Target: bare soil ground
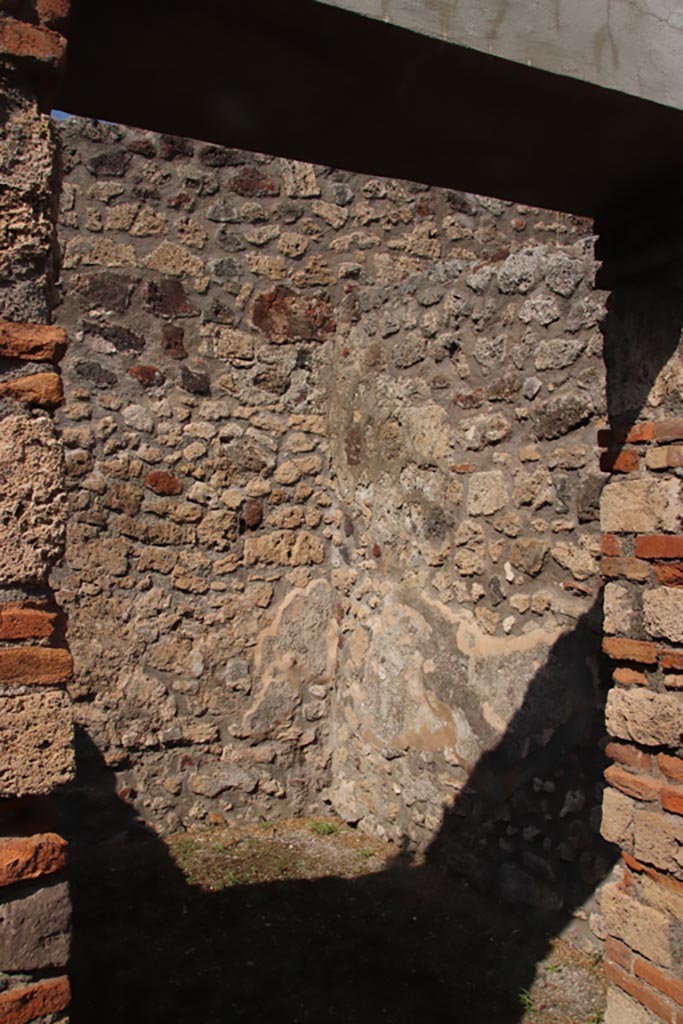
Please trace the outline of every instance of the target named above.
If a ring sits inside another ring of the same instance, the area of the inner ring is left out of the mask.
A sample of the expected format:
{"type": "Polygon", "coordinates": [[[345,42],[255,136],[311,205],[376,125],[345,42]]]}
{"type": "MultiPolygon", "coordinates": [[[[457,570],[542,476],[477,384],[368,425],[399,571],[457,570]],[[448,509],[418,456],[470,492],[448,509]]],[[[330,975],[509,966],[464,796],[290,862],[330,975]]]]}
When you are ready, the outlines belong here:
{"type": "Polygon", "coordinates": [[[197,829],[162,840],[147,832],[128,832],[95,846],[76,848],[72,868],[75,920],[73,1024],[227,1024],[232,1021],[271,1024],[420,1024],[434,1021],[470,1024],[598,1024],[603,1019],[604,986],[599,959],[549,935],[525,913],[486,899],[462,881],[396,854],[395,847],[376,841],[331,819],[281,821],[197,829]]]}

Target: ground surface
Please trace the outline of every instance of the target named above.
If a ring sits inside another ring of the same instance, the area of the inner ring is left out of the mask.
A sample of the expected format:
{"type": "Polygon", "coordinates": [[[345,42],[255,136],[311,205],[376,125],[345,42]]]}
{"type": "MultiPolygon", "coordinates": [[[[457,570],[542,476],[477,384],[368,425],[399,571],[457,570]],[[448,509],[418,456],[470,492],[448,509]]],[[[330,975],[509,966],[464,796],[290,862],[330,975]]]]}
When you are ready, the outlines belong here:
{"type": "Polygon", "coordinates": [[[75,927],[73,1024],[225,1024],[235,1021],[257,1024],[371,1024],[417,1024],[446,1021],[456,1024],[600,1024],[605,994],[599,960],[531,927],[526,914],[485,901],[465,884],[395,854],[397,850],[332,821],[296,820],[199,829],[173,837],[165,843],[152,834],[131,830],[90,847],[75,845],[72,867],[75,927]]]}

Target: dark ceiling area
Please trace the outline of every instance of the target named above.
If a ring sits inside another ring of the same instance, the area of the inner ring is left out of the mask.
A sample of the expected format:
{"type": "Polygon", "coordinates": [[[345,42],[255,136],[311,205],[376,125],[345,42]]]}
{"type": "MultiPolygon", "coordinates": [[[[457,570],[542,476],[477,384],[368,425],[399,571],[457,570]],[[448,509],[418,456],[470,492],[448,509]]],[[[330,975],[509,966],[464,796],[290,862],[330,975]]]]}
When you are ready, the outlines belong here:
{"type": "Polygon", "coordinates": [[[198,0],[193,4],[154,0],[120,0],[116,5],[73,0],[68,69],[57,106],[72,113],[362,172],[410,179],[585,215],[600,215],[643,193],[664,188],[683,173],[683,112],[428,38],[310,0],[256,0],[252,3],[198,0]]]}

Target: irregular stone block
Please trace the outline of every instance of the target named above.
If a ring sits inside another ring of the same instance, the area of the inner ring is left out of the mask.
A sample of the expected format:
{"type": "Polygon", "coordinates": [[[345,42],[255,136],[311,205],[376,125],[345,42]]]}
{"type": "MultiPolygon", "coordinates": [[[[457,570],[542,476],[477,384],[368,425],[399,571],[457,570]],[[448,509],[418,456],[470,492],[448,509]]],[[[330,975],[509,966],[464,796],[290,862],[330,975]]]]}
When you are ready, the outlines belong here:
{"type": "Polygon", "coordinates": [[[469,484],[467,509],[470,516],[491,515],[505,506],[509,500],[509,496],[505,478],[502,472],[495,470],[491,471],[472,474],[469,484]]]}
{"type": "Polygon", "coordinates": [[[295,531],[282,530],[260,536],[246,537],[244,543],[244,559],[246,566],[260,563],[292,566],[310,564],[321,564],[324,560],[324,544],[318,537],[306,531],[295,531]]]}
{"type": "Polygon", "coordinates": [[[325,301],[300,294],[285,286],[277,285],[263,292],[256,297],[251,312],[251,321],[273,344],[282,344],[303,341],[323,341],[336,329],[331,306],[325,301]]]}
{"type": "Polygon", "coordinates": [[[70,780],[74,774],[73,729],[70,701],[65,692],[50,690],[20,695],[0,695],[0,750],[4,752],[0,764],[0,797],[21,796],[47,793],[70,780]]]}
{"type": "Polygon", "coordinates": [[[536,576],[541,571],[549,546],[546,542],[535,538],[519,538],[513,542],[510,559],[512,565],[523,570],[527,575],[536,576]]]}

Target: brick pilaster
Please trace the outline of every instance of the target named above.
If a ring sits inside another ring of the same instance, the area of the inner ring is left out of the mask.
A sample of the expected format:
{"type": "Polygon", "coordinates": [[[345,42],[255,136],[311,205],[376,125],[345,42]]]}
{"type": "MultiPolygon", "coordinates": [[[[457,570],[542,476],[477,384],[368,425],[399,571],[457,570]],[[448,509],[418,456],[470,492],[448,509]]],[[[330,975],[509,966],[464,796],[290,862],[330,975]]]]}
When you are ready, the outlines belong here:
{"type": "Polygon", "coordinates": [[[63,548],[66,506],[63,482],[63,454],[50,415],[64,398],[58,364],[66,349],[66,333],[49,324],[51,285],[57,273],[55,235],[56,142],[49,118],[50,105],[65,57],[68,0],[36,0],[32,3],[0,0],[0,86],[7,102],[0,154],[0,173],[3,189],[3,219],[13,225],[3,236],[0,302],[0,520],[4,524],[0,557],[0,946],[0,1024],[25,1024],[45,1018],[65,1020],[71,998],[67,971],[70,937],[70,902],[65,873],[67,843],[53,831],[49,803],[50,794],[74,775],[72,718],[67,690],[72,664],[64,634],[64,621],[51,596],[47,574],[63,548]]]}
{"type": "Polygon", "coordinates": [[[603,890],[602,906],[607,933],[606,974],[610,986],[606,1024],[683,1024],[683,693],[683,477],[683,422],[680,339],[683,314],[673,286],[683,275],[678,259],[683,248],[683,232],[676,222],[650,219],[639,232],[635,217],[606,225],[601,254],[607,259],[601,282],[615,287],[612,306],[624,341],[622,366],[618,335],[605,348],[614,388],[608,398],[614,413],[611,427],[599,431],[600,467],[612,474],[601,499],[605,629],[603,649],[613,663],[613,687],[607,700],[606,718],[611,764],[605,771],[602,835],[622,848],[622,879],[603,890]]]}

